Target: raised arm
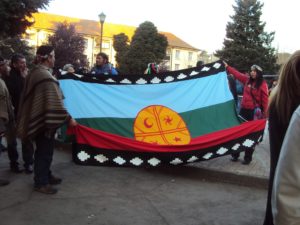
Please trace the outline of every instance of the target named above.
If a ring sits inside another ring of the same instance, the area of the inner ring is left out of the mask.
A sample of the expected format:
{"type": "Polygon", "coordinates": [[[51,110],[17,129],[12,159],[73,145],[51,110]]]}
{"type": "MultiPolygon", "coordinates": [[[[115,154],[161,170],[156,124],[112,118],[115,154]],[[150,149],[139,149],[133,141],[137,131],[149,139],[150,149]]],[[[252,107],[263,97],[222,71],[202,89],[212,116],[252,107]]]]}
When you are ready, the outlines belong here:
{"type": "Polygon", "coordinates": [[[233,75],[234,77],[245,85],[247,82],[249,78],[248,76],[244,74],[239,72],[239,71],[232,67],[227,65],[228,64],[224,64],[228,66],[225,66],[225,67],[228,73],[233,75]]]}
{"type": "Polygon", "coordinates": [[[241,73],[237,70],[234,68],[230,66],[224,61],[223,62],[225,66],[225,68],[227,72],[228,73],[234,76],[236,80],[237,79],[238,80],[245,85],[247,82],[249,78],[246,74],[241,73]]]}

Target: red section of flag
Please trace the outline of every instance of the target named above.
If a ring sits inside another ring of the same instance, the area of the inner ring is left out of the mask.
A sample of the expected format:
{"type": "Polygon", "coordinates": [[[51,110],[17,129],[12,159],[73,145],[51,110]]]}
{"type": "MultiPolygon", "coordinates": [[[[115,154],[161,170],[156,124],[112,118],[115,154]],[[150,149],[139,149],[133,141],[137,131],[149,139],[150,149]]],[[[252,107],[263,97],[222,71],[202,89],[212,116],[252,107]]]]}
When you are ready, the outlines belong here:
{"type": "Polygon", "coordinates": [[[75,134],[77,143],[79,144],[83,144],[98,148],[116,150],[144,152],[183,152],[208,148],[217,145],[245,136],[252,133],[256,132],[263,131],[267,120],[257,120],[255,121],[246,122],[240,125],[230,128],[208,134],[195,138],[191,140],[190,144],[186,145],[162,145],[150,144],[132,139],[108,133],[90,128],[81,125],[77,125],[74,129],[68,131],[69,134],[75,134]]]}

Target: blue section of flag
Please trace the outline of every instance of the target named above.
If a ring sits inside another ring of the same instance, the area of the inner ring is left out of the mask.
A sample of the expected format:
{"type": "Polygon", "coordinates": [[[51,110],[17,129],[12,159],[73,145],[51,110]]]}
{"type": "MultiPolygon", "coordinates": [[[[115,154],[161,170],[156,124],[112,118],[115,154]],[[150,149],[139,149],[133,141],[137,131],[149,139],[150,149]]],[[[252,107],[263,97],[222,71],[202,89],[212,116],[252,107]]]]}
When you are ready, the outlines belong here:
{"type": "Polygon", "coordinates": [[[206,77],[171,83],[139,85],[113,85],[90,83],[74,80],[59,80],[65,99],[65,105],[69,112],[73,118],[135,118],[139,111],[150,105],[162,105],[168,107],[176,112],[181,113],[209,106],[226,102],[232,100],[233,98],[228,86],[227,75],[225,71],[220,73],[206,77]]]}

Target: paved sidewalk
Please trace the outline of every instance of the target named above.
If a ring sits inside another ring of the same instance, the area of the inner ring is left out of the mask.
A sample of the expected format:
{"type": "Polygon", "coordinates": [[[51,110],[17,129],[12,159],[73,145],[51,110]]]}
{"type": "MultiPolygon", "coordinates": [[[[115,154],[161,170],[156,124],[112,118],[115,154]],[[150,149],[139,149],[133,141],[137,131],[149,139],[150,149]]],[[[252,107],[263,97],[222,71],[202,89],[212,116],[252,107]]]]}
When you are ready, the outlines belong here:
{"type": "MultiPolygon", "coordinates": [[[[243,159],[244,153],[241,153],[239,160],[240,161],[234,162],[231,161],[231,155],[224,156],[206,161],[203,161],[186,165],[181,167],[175,168],[176,172],[182,174],[182,176],[186,176],[198,178],[204,178],[212,181],[216,181],[229,183],[242,185],[247,186],[252,186],[260,188],[267,188],[270,164],[269,141],[269,134],[265,132],[263,140],[259,145],[257,145],[253,155],[253,161],[248,165],[244,165],[241,163],[243,159]]],[[[0,159],[0,169],[3,168],[8,167],[8,158],[5,153],[0,159]]],[[[62,144],[57,147],[57,150],[61,150],[68,154],[71,154],[71,149],[70,145],[62,144]]],[[[175,167],[169,167],[165,168],[153,168],[154,171],[158,170],[162,172],[169,173],[173,173],[175,167]]],[[[62,159],[56,155],[56,162],[65,160],[62,159]]]]}
{"type": "Polygon", "coordinates": [[[230,155],[221,157],[198,163],[192,164],[191,166],[200,168],[206,171],[216,178],[217,176],[225,182],[233,183],[237,183],[248,186],[254,186],[258,187],[267,188],[269,175],[270,163],[269,137],[268,132],[266,134],[265,132],[263,141],[258,145],[257,145],[253,155],[253,159],[250,165],[244,165],[241,163],[245,153],[241,153],[239,161],[235,162],[230,161],[231,157],[230,155]]]}
{"type": "Polygon", "coordinates": [[[57,186],[59,192],[55,195],[46,195],[33,191],[33,184],[32,175],[11,173],[8,169],[7,155],[3,154],[0,161],[0,176],[9,178],[11,184],[0,188],[0,225],[110,225],[201,225],[239,225],[262,224],[267,196],[266,190],[217,182],[208,181],[203,169],[191,166],[182,166],[163,168],[135,168],[79,166],[73,163],[70,156],[70,149],[66,148],[60,149],[58,148],[55,153],[52,167],[54,174],[63,178],[63,183],[57,186]]]}
{"type": "Polygon", "coordinates": [[[33,176],[25,174],[14,174],[10,172],[7,153],[2,154],[0,158],[0,177],[10,179],[10,185],[0,188],[0,224],[11,225],[66,225],[70,224],[83,225],[91,224],[100,225],[130,225],[134,224],[145,225],[153,224],[160,225],[180,225],[184,224],[191,225],[221,225],[226,224],[237,225],[260,224],[263,219],[267,196],[266,189],[269,166],[268,142],[266,140],[258,146],[254,154],[254,158],[250,166],[242,165],[240,161],[235,163],[230,161],[230,156],[222,157],[185,166],[150,168],[137,168],[78,166],[72,162],[70,145],[61,145],[56,148],[52,167],[54,174],[63,178],[63,183],[57,187],[59,191],[57,195],[51,196],[38,193],[33,191],[33,176]],[[243,186],[227,184],[228,183],[244,185],[243,186]]]}

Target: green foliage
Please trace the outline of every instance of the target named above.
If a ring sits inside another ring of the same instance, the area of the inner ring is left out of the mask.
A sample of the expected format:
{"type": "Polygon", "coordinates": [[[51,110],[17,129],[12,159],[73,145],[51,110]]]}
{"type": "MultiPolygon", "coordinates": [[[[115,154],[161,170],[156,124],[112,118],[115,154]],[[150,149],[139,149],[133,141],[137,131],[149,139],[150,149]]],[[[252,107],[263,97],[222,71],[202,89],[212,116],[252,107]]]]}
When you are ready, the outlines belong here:
{"type": "Polygon", "coordinates": [[[34,49],[29,46],[28,47],[27,41],[23,40],[20,36],[16,36],[12,38],[7,38],[0,40],[0,55],[6,59],[10,59],[11,58],[13,54],[19,53],[25,56],[28,66],[31,67],[34,57],[34,49]]]}
{"type": "Polygon", "coordinates": [[[31,14],[36,12],[40,8],[45,8],[51,0],[0,0],[0,19],[1,23],[0,30],[0,37],[13,37],[20,34],[24,33],[27,27],[33,24],[33,22],[31,18],[31,14]]]}
{"type": "Polygon", "coordinates": [[[265,74],[273,74],[278,72],[278,66],[276,63],[276,51],[271,45],[274,39],[275,32],[268,33],[264,31],[265,27],[265,23],[260,20],[262,13],[263,4],[256,0],[236,0],[236,6],[233,6],[236,15],[231,16],[232,22],[228,22],[226,30],[226,37],[223,43],[224,45],[223,49],[216,52],[216,55],[220,58],[228,62],[228,64],[233,66],[239,70],[244,72],[250,70],[251,65],[255,64],[260,65],[263,69],[265,74]]]}
{"type": "Polygon", "coordinates": [[[66,22],[57,24],[57,29],[54,34],[48,37],[48,44],[54,47],[55,51],[55,56],[56,60],[55,65],[55,69],[61,69],[66,64],[76,64],[79,59],[81,63],[84,63],[80,66],[86,66],[86,55],[84,55],[85,46],[85,42],[84,38],[80,35],[76,33],[75,26],[66,22]]]}
{"type": "Polygon", "coordinates": [[[120,58],[116,58],[118,64],[118,68],[121,73],[143,73],[147,67],[148,63],[155,62],[158,64],[163,60],[166,54],[166,51],[168,44],[167,38],[163,35],[158,33],[157,29],[152,22],[146,21],[139,26],[136,30],[129,47],[127,44],[125,44],[129,40],[124,37],[125,35],[114,37],[114,41],[116,41],[121,44],[115,48],[120,58]]]}
{"type": "Polygon", "coordinates": [[[113,46],[116,52],[115,58],[117,62],[117,69],[123,73],[128,73],[127,69],[126,60],[125,60],[129,50],[129,42],[128,35],[127,37],[124,33],[120,33],[122,34],[114,35],[113,40],[113,46]]]}

